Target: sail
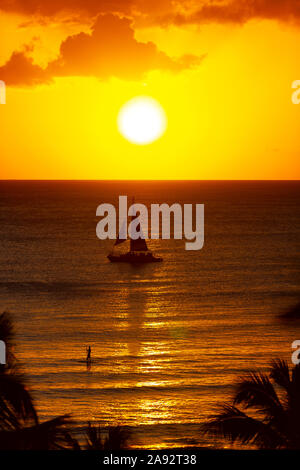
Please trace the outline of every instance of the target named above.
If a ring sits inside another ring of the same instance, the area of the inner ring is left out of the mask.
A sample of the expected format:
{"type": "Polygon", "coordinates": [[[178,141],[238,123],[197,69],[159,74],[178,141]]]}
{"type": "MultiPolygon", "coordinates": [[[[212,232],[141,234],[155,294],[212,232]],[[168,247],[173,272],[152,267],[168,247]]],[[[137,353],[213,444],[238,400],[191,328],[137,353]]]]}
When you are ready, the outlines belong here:
{"type": "Polygon", "coordinates": [[[121,230],[119,230],[118,236],[115,242],[114,246],[118,245],[126,241],[127,241],[127,221],[126,217],[123,221],[122,227],[121,230]],[[126,238],[120,238],[120,235],[121,233],[123,237],[126,233],[126,238]]]}
{"type": "MultiPolygon", "coordinates": [[[[146,242],[144,238],[139,238],[135,240],[130,237],[130,251],[148,251],[148,248],[146,242]]],[[[116,246],[127,241],[127,223],[127,218],[125,218],[122,225],[121,229],[119,231],[118,236],[115,242],[114,246],[116,246]],[[122,238],[119,236],[122,235],[122,238]],[[126,238],[123,238],[125,236],[126,238]]],[[[143,236],[143,233],[140,222],[138,219],[138,223],[135,229],[135,231],[140,233],[141,237],[143,236]]],[[[131,222],[135,219],[132,215],[130,218],[130,222],[131,222]]],[[[133,197],[132,203],[134,204],[134,199],[133,197]]]]}
{"type": "MultiPolygon", "coordinates": [[[[146,240],[143,238],[139,238],[135,240],[134,241],[131,237],[130,240],[130,251],[148,251],[148,246],[147,248],[146,240]]],[[[142,230],[140,224],[141,223],[139,223],[136,228],[136,231],[141,233],[142,235],[142,230]]]]}
{"type": "Polygon", "coordinates": [[[140,238],[136,240],[134,240],[130,239],[130,251],[148,251],[148,248],[145,239],[140,238]]]}
{"type": "Polygon", "coordinates": [[[114,246],[118,245],[126,241],[126,239],[120,239],[119,236],[119,234],[115,242],[114,246]]]}

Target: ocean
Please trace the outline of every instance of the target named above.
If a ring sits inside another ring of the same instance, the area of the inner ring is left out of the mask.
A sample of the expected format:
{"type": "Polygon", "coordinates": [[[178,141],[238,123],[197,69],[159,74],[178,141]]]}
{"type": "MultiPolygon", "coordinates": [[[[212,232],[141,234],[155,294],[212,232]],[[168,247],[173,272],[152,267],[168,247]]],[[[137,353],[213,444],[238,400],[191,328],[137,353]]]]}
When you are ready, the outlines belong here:
{"type": "Polygon", "coordinates": [[[300,337],[300,325],[295,322],[282,322],[277,316],[299,302],[300,272],[300,182],[286,181],[169,181],[1,181],[0,189],[0,310],[10,311],[15,327],[15,352],[27,377],[41,420],[70,412],[79,431],[90,421],[96,424],[129,426],[132,434],[131,443],[134,447],[157,448],[183,446],[229,446],[224,442],[202,435],[199,428],[220,403],[231,399],[234,384],[241,375],[254,368],[267,373],[271,359],[281,357],[291,365],[291,343],[300,337]],[[96,235],[96,207],[105,202],[118,205],[118,195],[124,195],[148,206],[152,203],[205,204],[205,240],[203,250],[185,251],[185,240],[149,240],[149,247],[164,258],[164,262],[137,266],[109,263],[107,256],[114,243],[110,240],[100,241],[96,235]],[[88,369],[85,362],[87,344],[92,347],[92,364],[88,369]]]}

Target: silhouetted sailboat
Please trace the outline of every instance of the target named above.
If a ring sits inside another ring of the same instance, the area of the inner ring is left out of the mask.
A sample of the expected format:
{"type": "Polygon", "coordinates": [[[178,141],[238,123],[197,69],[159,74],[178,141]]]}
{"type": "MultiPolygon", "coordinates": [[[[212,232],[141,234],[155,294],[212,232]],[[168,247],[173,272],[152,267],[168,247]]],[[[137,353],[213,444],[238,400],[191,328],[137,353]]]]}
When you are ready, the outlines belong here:
{"type": "MultiPolygon", "coordinates": [[[[115,247],[127,241],[127,239],[119,238],[119,234],[115,242],[113,251],[106,257],[112,262],[117,262],[140,263],[144,263],[161,262],[164,260],[160,257],[157,257],[149,250],[145,239],[143,238],[134,239],[130,238],[130,247],[128,252],[122,253],[117,253],[115,247]]],[[[141,233],[140,222],[137,226],[136,231],[141,233]]]]}

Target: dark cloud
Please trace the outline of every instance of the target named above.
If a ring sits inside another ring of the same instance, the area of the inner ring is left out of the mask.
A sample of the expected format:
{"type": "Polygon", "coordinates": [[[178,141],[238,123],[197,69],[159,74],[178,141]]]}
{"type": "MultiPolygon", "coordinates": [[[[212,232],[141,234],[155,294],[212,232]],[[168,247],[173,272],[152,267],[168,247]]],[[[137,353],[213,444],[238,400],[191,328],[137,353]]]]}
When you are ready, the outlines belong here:
{"type": "Polygon", "coordinates": [[[0,10],[11,11],[27,14],[29,21],[48,21],[48,17],[64,12],[69,12],[69,16],[64,17],[64,21],[83,12],[92,18],[97,18],[90,35],[83,32],[69,37],[61,44],[59,57],[44,69],[35,64],[26,50],[22,52],[14,52],[8,62],[0,68],[0,78],[12,85],[32,85],[48,82],[54,77],[71,76],[93,76],[103,79],[113,76],[128,79],[139,79],[148,71],[158,69],[162,70],[179,71],[199,63],[200,59],[193,56],[185,56],[175,60],[159,50],[153,42],[141,43],[134,38],[134,31],[128,17],[141,24],[154,23],[163,25],[172,24],[197,24],[213,22],[224,23],[244,23],[255,18],[299,22],[300,18],[300,0],[150,0],[11,0],[0,0],[0,10]]]}
{"type": "Polygon", "coordinates": [[[67,76],[93,76],[103,79],[113,76],[126,79],[140,79],[148,71],[158,69],[176,72],[193,66],[200,62],[201,58],[187,55],[175,60],[159,50],[153,42],[141,43],[134,38],[134,33],[129,20],[109,14],[99,16],[92,29],[91,34],[81,33],[68,37],[61,45],[58,59],[49,63],[46,69],[33,64],[32,60],[28,58],[26,52],[15,52],[4,66],[0,68],[0,76],[7,84],[16,85],[32,85],[44,82],[48,82],[51,78],[67,76]]]}
{"type": "Polygon", "coordinates": [[[197,23],[214,21],[219,22],[230,22],[243,23],[253,18],[275,19],[285,21],[294,21],[300,19],[300,0],[0,0],[0,10],[28,15],[51,17],[64,12],[74,15],[82,13],[93,17],[100,13],[117,13],[137,18],[142,18],[146,22],[159,23],[163,24],[168,23],[182,24],[187,23],[197,23]]]}
{"type": "Polygon", "coordinates": [[[4,66],[0,67],[0,76],[3,81],[8,85],[17,86],[23,85],[30,86],[36,85],[44,83],[48,83],[52,80],[48,72],[37,65],[34,64],[32,59],[27,56],[25,51],[20,51],[18,52],[14,52],[8,62],[4,66]]]}
{"type": "Polygon", "coordinates": [[[201,7],[192,10],[194,12],[177,13],[169,15],[161,15],[159,22],[163,24],[195,24],[212,22],[225,23],[245,23],[250,20],[255,18],[297,22],[300,20],[300,0],[239,0],[217,1],[204,1],[201,7]]]}
{"type": "Polygon", "coordinates": [[[4,11],[29,15],[46,16],[53,16],[63,12],[76,13],[83,12],[93,16],[99,13],[117,12],[128,13],[131,9],[132,0],[0,0],[0,10],[4,11]]]}

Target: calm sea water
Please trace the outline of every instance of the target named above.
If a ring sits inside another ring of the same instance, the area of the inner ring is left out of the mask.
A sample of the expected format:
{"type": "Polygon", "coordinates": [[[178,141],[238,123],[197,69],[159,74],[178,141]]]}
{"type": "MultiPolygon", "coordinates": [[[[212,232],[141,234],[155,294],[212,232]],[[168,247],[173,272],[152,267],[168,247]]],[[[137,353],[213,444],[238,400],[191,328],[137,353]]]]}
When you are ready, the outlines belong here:
{"type": "Polygon", "coordinates": [[[299,301],[300,273],[300,186],[299,182],[15,182],[0,182],[0,309],[11,311],[16,327],[16,353],[22,363],[42,419],[71,412],[80,427],[91,421],[104,425],[121,424],[131,426],[134,446],[158,447],[192,445],[221,445],[217,441],[200,435],[199,426],[220,402],[230,398],[233,384],[240,374],[253,367],[266,372],[271,359],[279,356],[291,363],[291,342],[300,338],[300,325],[279,322],[277,315],[299,301]],[[117,203],[118,195],[127,195],[146,205],[156,202],[205,203],[205,245],[201,251],[185,251],[182,240],[150,241],[149,246],[165,259],[163,263],[140,266],[111,264],[106,257],[112,245],[112,241],[99,241],[96,236],[96,207],[103,202],[117,203]],[[88,371],[84,360],[88,343],[92,348],[93,365],[88,371]]]}

